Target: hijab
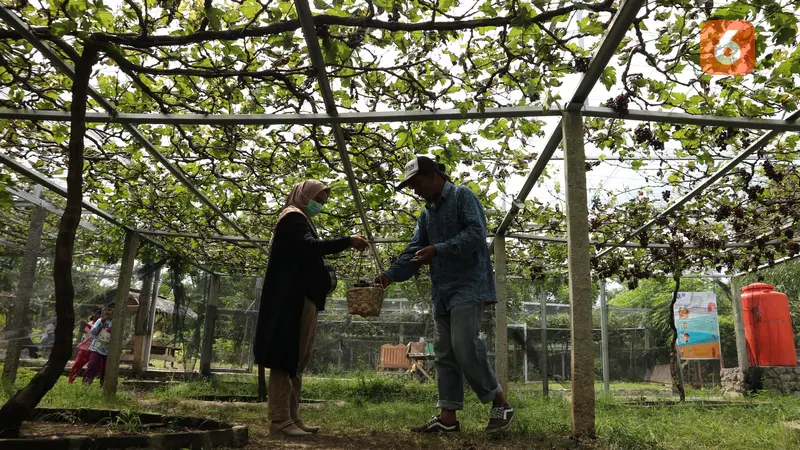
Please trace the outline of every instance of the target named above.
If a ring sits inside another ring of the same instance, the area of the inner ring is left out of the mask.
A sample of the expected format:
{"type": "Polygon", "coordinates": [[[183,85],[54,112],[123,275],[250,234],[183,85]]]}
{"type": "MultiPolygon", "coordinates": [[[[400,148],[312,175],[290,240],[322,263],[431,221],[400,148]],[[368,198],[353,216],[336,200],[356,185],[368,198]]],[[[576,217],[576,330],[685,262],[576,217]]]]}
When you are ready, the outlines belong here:
{"type": "Polygon", "coordinates": [[[315,234],[316,230],[311,219],[306,212],[306,206],[321,192],[325,191],[330,192],[330,188],[320,181],[312,179],[294,185],[279,215],[278,220],[273,231],[277,229],[278,222],[287,214],[291,212],[299,212],[304,215],[308,220],[315,234]]]}

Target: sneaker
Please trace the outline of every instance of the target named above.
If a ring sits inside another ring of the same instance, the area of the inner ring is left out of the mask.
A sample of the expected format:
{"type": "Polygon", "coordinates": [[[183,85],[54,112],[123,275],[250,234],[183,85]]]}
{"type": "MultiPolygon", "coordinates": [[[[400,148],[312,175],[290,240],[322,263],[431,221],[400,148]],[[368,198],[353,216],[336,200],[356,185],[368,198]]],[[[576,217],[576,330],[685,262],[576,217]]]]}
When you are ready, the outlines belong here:
{"type": "Polygon", "coordinates": [[[505,406],[495,406],[490,409],[490,418],[486,430],[486,434],[491,434],[504,431],[509,428],[514,417],[514,409],[507,405],[505,406]]]}
{"type": "Polygon", "coordinates": [[[412,428],[411,431],[415,433],[455,433],[460,432],[460,423],[457,421],[451,424],[447,424],[441,421],[440,416],[436,415],[431,418],[424,426],[412,428]]]}

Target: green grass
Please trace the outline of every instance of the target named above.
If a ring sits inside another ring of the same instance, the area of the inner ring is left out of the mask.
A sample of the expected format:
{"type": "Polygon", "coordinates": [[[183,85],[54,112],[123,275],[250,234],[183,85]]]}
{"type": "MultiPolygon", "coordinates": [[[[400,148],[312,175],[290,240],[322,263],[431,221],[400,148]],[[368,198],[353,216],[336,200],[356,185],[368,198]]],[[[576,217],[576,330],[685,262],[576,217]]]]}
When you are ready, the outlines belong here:
{"type": "MultiPolygon", "coordinates": [[[[135,406],[135,399],[129,394],[121,392],[114,398],[110,399],[106,397],[97,380],[90,386],[84,385],[80,380],[76,380],[74,384],[70,385],[66,377],[61,377],[51,391],[47,393],[40,403],[39,407],[80,408],[99,408],[120,409],[129,408],[135,406]]],[[[36,372],[28,368],[19,368],[15,385],[10,387],[3,385],[0,391],[0,403],[4,403],[19,389],[25,386],[32,379],[36,372]]]]}
{"type": "MultiPolygon", "coordinates": [[[[304,406],[302,410],[305,421],[324,427],[325,433],[308,441],[310,448],[471,448],[475,449],[512,448],[576,448],[576,443],[570,440],[570,405],[567,397],[558,394],[545,399],[533,390],[518,390],[522,385],[512,384],[510,399],[518,412],[513,427],[500,441],[486,438],[482,432],[488,413],[488,405],[480,404],[468,388],[465,409],[459,416],[464,431],[461,435],[446,438],[412,436],[407,431],[408,427],[422,423],[435,413],[436,384],[421,384],[408,379],[361,372],[345,378],[309,378],[305,380],[304,397],[345,402],[304,406]]],[[[757,397],[758,405],[747,399],[731,406],[710,408],[690,403],[674,406],[639,407],[626,404],[624,399],[600,393],[597,400],[596,417],[598,440],[581,443],[581,447],[611,449],[800,449],[797,439],[781,432],[780,425],[783,421],[800,420],[800,399],[765,395],[757,397]]],[[[88,387],[81,384],[68,385],[63,377],[42,402],[42,406],[75,407],[112,407],[120,409],[155,410],[171,414],[204,416],[247,425],[251,430],[252,448],[276,447],[281,442],[269,437],[265,404],[213,404],[184,400],[199,395],[256,395],[255,377],[242,377],[237,381],[209,380],[172,384],[147,394],[120,393],[114,401],[107,401],[97,383],[88,387]]],[[[688,390],[689,399],[701,399],[719,396],[715,390],[688,390]]],[[[32,377],[33,371],[21,370],[20,385],[32,377]]],[[[643,386],[622,384],[628,389],[639,389],[643,386]]],[[[1,394],[4,401],[8,394],[1,394]]]]}

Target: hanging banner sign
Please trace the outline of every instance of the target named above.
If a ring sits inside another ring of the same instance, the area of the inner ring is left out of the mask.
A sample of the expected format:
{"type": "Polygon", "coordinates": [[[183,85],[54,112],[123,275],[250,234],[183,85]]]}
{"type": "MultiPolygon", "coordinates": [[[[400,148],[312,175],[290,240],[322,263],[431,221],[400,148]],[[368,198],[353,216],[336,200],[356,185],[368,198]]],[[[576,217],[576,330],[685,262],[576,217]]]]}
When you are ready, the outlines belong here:
{"type": "Polygon", "coordinates": [[[721,354],[720,347],[719,329],[716,296],[714,292],[682,292],[677,295],[677,300],[674,306],[674,320],[678,335],[677,346],[680,358],[686,360],[696,360],[719,359],[721,354]]]}

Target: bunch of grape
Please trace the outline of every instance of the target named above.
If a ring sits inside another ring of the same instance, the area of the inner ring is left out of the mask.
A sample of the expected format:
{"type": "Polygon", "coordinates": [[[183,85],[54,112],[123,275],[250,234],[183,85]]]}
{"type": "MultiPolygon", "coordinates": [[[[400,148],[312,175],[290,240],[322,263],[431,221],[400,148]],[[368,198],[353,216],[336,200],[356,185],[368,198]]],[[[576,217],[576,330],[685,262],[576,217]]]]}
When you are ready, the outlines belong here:
{"type": "Polygon", "coordinates": [[[743,219],[745,215],[745,212],[743,207],[739,206],[735,208],[733,212],[734,212],[735,217],[739,219],[743,219]]]}
{"type": "Polygon", "coordinates": [[[358,29],[354,32],[349,34],[345,42],[348,47],[352,49],[355,49],[361,46],[365,39],[366,33],[366,29],[358,29]]]}
{"type": "Polygon", "coordinates": [[[591,58],[581,57],[577,57],[573,62],[573,66],[575,70],[582,73],[586,73],[589,67],[590,59],[591,58]]]}
{"type": "Polygon", "coordinates": [[[770,160],[766,160],[763,165],[764,172],[767,177],[771,180],[777,183],[783,182],[784,175],[780,173],[776,172],[775,168],[770,160]]]}
{"type": "Polygon", "coordinates": [[[360,288],[372,287],[373,286],[373,282],[364,278],[363,278],[361,279],[360,279],[355,283],[353,287],[360,288]]]}
{"type": "Polygon", "coordinates": [[[794,238],[794,231],[790,229],[788,229],[784,231],[784,233],[785,237],[790,240],[794,238]]]}
{"type": "MultiPolygon", "coordinates": [[[[638,144],[646,144],[651,146],[657,150],[664,150],[664,145],[652,132],[649,126],[644,124],[637,127],[634,132],[634,141],[638,144]]],[[[626,110],[627,113],[627,107],[626,110]]]]}
{"type": "Polygon", "coordinates": [[[621,116],[625,116],[628,112],[629,98],[627,94],[621,94],[617,96],[608,100],[603,106],[613,109],[621,116]]]}
{"type": "Polygon", "coordinates": [[[730,206],[726,204],[720,206],[717,210],[716,215],[715,217],[717,221],[721,221],[731,216],[732,210],[730,206]]]}
{"type": "Polygon", "coordinates": [[[589,231],[593,232],[598,230],[602,224],[602,220],[597,217],[593,217],[590,219],[589,226],[589,231]]]}
{"type": "Polygon", "coordinates": [[[735,137],[736,131],[731,128],[727,128],[718,135],[716,139],[716,146],[724,148],[728,144],[731,139],[735,137]]]}
{"type": "Polygon", "coordinates": [[[667,217],[662,215],[663,216],[659,216],[655,219],[655,223],[660,226],[664,227],[668,226],[670,222],[668,218],[667,217]]]}
{"type": "Polygon", "coordinates": [[[634,136],[634,141],[638,144],[649,143],[653,137],[652,132],[649,126],[645,125],[640,125],[635,129],[634,136]]]}
{"type": "Polygon", "coordinates": [[[669,201],[669,200],[671,196],[671,192],[667,190],[666,190],[662,192],[662,197],[664,201],[669,201]]]}
{"type": "Polygon", "coordinates": [[[745,192],[749,195],[748,196],[751,201],[756,201],[760,195],[764,193],[764,187],[760,186],[757,186],[753,187],[749,187],[745,188],[745,192]]]}
{"type": "Polygon", "coordinates": [[[797,255],[800,251],[800,245],[796,242],[790,242],[787,246],[787,251],[791,257],[792,256],[797,255]]]}

